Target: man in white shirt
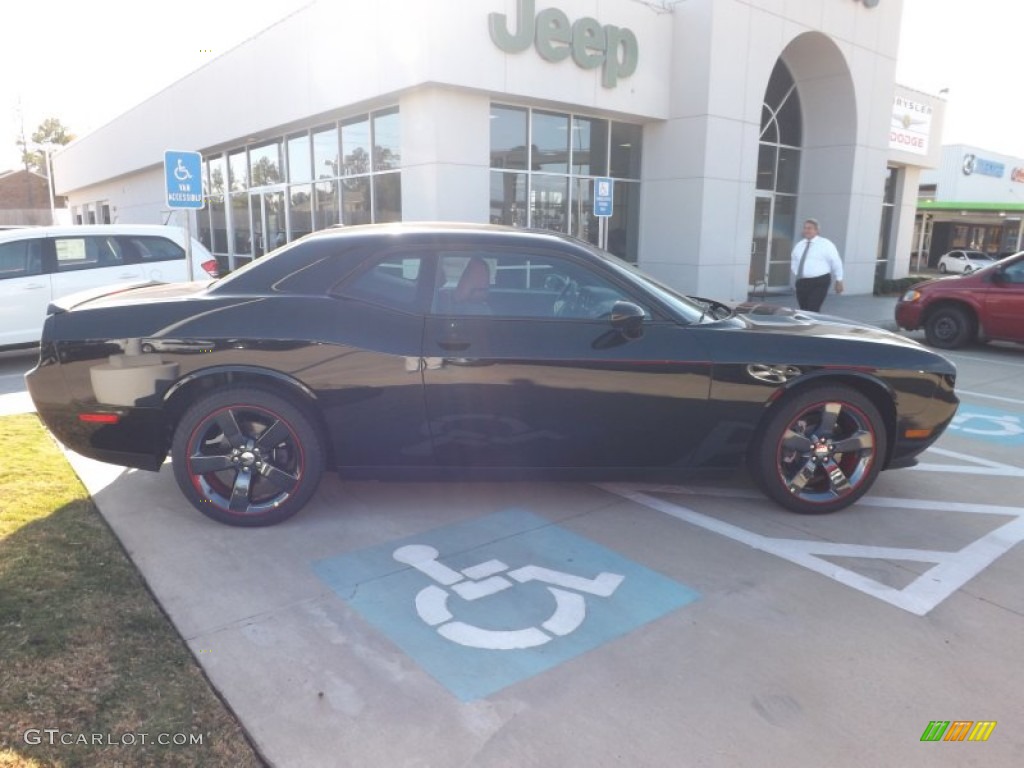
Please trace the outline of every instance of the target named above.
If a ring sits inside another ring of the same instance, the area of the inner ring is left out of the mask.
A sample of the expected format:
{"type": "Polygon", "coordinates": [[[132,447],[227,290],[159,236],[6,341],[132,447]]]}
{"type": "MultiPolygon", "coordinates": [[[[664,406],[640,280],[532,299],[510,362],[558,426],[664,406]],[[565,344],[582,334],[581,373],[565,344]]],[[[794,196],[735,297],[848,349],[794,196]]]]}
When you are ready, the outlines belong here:
{"type": "Polygon", "coordinates": [[[835,245],[827,239],[819,235],[819,225],[816,219],[807,219],[803,225],[803,239],[797,242],[791,254],[791,269],[795,279],[796,296],[800,309],[819,312],[826,297],[833,278],[835,278],[835,292],[840,295],[843,291],[843,265],[835,245]]]}

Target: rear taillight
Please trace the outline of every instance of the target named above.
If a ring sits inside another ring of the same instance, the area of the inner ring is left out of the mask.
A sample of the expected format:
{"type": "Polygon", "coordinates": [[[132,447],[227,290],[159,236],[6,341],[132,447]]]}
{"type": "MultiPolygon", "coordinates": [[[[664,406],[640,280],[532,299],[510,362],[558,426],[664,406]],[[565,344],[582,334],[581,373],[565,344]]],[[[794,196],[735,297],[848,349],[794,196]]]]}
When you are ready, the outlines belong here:
{"type": "Polygon", "coordinates": [[[215,278],[219,277],[219,266],[216,259],[210,259],[201,263],[201,267],[210,277],[215,278]]]}

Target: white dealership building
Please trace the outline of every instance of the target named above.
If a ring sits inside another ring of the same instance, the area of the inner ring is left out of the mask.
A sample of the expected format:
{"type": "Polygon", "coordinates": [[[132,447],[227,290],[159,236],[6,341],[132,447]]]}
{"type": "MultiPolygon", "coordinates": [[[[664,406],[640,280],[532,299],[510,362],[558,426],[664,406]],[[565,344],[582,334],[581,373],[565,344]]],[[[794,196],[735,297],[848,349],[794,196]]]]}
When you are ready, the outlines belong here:
{"type": "Polygon", "coordinates": [[[589,0],[322,0],[301,9],[54,155],[57,192],[68,197],[75,221],[160,222],[188,217],[203,240],[228,263],[237,264],[318,228],[395,220],[459,220],[556,229],[599,243],[685,291],[738,300],[754,289],[785,290],[789,283],[789,254],[803,218],[814,217],[844,257],[848,291],[870,293],[876,276],[899,277],[908,269],[920,168],[937,166],[943,101],[897,87],[894,82],[902,0],[589,0]],[[195,150],[202,154],[206,207],[192,213],[170,212],[165,199],[164,151],[195,150]],[[611,178],[609,217],[595,217],[595,181],[611,178]]]}

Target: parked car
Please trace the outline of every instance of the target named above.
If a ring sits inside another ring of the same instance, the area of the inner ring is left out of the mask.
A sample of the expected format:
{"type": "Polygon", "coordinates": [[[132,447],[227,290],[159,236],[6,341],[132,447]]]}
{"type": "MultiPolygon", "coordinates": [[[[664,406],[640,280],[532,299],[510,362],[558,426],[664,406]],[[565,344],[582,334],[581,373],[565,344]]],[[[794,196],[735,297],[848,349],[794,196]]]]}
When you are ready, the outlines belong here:
{"type": "MultiPolygon", "coordinates": [[[[187,280],[184,231],[176,227],[153,225],[80,225],[18,228],[0,231],[0,348],[38,343],[49,301],[88,288],[153,281],[174,282],[187,280]]],[[[217,275],[217,262],[206,248],[193,238],[193,279],[208,279],[217,275]]]]}
{"type": "Polygon", "coordinates": [[[941,256],[938,262],[938,269],[940,273],[967,274],[991,265],[996,259],[980,251],[968,250],[952,250],[941,256]]]}
{"type": "Polygon", "coordinates": [[[604,479],[639,470],[731,467],[746,462],[763,491],[783,507],[806,514],[846,508],[870,488],[880,469],[905,466],[937,439],[956,412],[955,366],[916,342],[872,327],[768,305],[732,305],[682,296],[613,256],[567,236],[484,225],[400,224],[342,228],[311,234],[210,284],[144,287],[57,300],[48,311],[38,365],[26,380],[43,422],[69,447],[92,458],[157,471],[170,453],[178,486],[197,510],[220,522],[249,526],[277,523],[296,513],[311,496],[325,467],[346,476],[481,469],[585,470],[604,479]]]}
{"type": "Polygon", "coordinates": [[[895,318],[899,327],[909,330],[924,328],[928,344],[944,349],[956,349],[977,339],[1010,341],[1024,343],[1024,250],[990,265],[982,270],[958,277],[941,278],[918,283],[905,292],[896,305],[895,318]]]}

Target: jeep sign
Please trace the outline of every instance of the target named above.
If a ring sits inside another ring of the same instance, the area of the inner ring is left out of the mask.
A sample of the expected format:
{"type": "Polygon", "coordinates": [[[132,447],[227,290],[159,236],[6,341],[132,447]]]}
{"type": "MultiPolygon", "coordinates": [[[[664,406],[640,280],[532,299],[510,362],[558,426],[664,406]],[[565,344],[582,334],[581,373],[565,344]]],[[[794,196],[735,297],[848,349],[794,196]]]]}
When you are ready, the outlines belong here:
{"type": "Polygon", "coordinates": [[[488,19],[490,36],[496,46],[507,53],[521,53],[533,44],[541,57],[550,62],[559,62],[570,56],[579,67],[586,69],[602,68],[602,86],[614,89],[620,77],[628,77],[635,72],[638,61],[638,44],[636,36],[631,30],[610,25],[601,25],[595,18],[583,17],[572,23],[564,12],[556,8],[545,9],[535,15],[536,0],[518,0],[515,35],[510,31],[507,15],[498,13],[490,13],[488,19]]]}

